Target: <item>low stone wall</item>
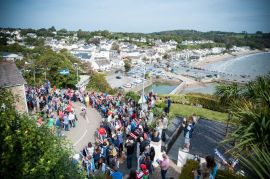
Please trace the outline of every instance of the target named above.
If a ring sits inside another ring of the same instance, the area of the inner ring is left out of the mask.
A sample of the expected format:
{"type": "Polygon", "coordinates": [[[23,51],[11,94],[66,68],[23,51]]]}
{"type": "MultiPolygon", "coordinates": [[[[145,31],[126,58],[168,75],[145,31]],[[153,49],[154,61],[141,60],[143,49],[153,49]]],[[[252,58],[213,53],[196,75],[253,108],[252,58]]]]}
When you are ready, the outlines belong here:
{"type": "Polygon", "coordinates": [[[176,118],[172,120],[172,121],[168,126],[168,127],[165,132],[166,137],[166,141],[164,143],[163,141],[162,148],[164,152],[165,150],[167,154],[171,148],[176,140],[179,136],[181,133],[183,129],[182,125],[181,125],[183,121],[183,118],[181,117],[176,117],[176,118]]]}
{"type": "Polygon", "coordinates": [[[169,93],[171,94],[177,94],[181,92],[186,86],[186,82],[185,81],[183,82],[176,87],[172,92],[169,93]]]}
{"type": "MultiPolygon", "coordinates": [[[[143,89],[143,85],[141,84],[140,84],[136,86],[127,90],[128,91],[133,91],[137,92],[142,90],[143,89]]],[[[146,88],[154,83],[153,82],[152,80],[148,80],[144,82],[144,88],[146,88]]]]}
{"type": "Polygon", "coordinates": [[[25,89],[24,85],[19,85],[21,86],[17,86],[6,88],[10,90],[11,90],[11,91],[14,96],[15,109],[20,112],[28,112],[28,110],[26,102],[25,89]]]}

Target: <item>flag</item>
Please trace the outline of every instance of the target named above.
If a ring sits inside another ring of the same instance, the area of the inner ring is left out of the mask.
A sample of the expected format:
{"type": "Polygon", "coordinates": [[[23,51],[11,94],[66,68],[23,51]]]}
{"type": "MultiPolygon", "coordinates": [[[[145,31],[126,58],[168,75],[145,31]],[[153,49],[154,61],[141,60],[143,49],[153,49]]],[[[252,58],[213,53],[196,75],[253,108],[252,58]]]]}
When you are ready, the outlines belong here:
{"type": "Polygon", "coordinates": [[[99,139],[96,140],[102,144],[103,142],[103,140],[99,139]]]}
{"type": "Polygon", "coordinates": [[[136,140],[137,138],[137,136],[131,132],[130,135],[132,137],[136,140]]]}
{"type": "Polygon", "coordinates": [[[137,125],[139,125],[141,121],[140,119],[136,119],[135,117],[134,121],[135,120],[137,125]]]}

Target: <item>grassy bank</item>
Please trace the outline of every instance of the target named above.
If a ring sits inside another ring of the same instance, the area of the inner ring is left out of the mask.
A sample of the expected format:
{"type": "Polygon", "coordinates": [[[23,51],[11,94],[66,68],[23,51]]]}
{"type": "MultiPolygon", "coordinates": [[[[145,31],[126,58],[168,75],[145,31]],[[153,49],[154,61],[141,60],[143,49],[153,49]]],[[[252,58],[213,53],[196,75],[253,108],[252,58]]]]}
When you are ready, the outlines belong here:
{"type": "Polygon", "coordinates": [[[222,122],[226,122],[227,120],[227,113],[225,113],[214,111],[207,109],[199,107],[187,105],[179,104],[172,104],[170,111],[170,115],[181,116],[188,116],[193,114],[194,113],[198,116],[212,120],[214,120],[222,122]]]}

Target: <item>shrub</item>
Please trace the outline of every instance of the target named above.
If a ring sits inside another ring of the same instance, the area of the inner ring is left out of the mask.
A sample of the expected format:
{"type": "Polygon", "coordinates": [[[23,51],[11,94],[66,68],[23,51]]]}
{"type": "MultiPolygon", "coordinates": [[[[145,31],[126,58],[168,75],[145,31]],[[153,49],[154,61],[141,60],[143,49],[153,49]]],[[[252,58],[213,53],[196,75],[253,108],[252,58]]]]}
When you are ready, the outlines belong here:
{"type": "Polygon", "coordinates": [[[225,170],[218,170],[217,172],[216,179],[229,179],[227,178],[232,179],[244,179],[245,177],[235,174],[233,171],[225,170]]]}
{"type": "Polygon", "coordinates": [[[164,108],[161,108],[156,106],[156,107],[153,108],[153,113],[155,117],[160,118],[163,116],[164,112],[164,108]]]}
{"type": "Polygon", "coordinates": [[[184,96],[186,97],[186,99],[192,104],[196,105],[198,104],[203,106],[201,107],[208,109],[216,111],[224,112],[227,110],[219,103],[218,99],[213,96],[209,95],[197,94],[188,94],[184,96]]]}
{"type": "Polygon", "coordinates": [[[212,110],[221,112],[225,112],[226,110],[226,108],[221,105],[218,100],[215,96],[203,94],[195,93],[188,93],[190,94],[182,95],[159,95],[160,100],[164,100],[166,96],[169,96],[172,102],[172,103],[185,104],[189,105],[191,104],[196,105],[200,105],[204,108],[212,110]]]}
{"type": "Polygon", "coordinates": [[[197,170],[199,167],[199,163],[197,161],[193,160],[187,160],[185,165],[183,167],[181,171],[181,173],[179,177],[179,179],[190,179],[194,178],[194,175],[192,171],[195,170],[197,170]]]}
{"type": "Polygon", "coordinates": [[[106,80],[104,74],[97,73],[93,73],[91,76],[90,80],[87,86],[87,89],[91,90],[95,90],[95,91],[107,93],[112,94],[114,94],[118,91],[115,89],[111,88],[111,87],[106,80]]]}
{"type": "MultiPolygon", "coordinates": [[[[180,174],[179,179],[190,179],[194,178],[194,175],[192,171],[199,169],[199,167],[200,167],[198,162],[194,160],[187,160],[186,164],[183,167],[180,174]]],[[[237,175],[232,171],[226,170],[218,170],[215,178],[218,179],[244,179],[245,177],[237,175]]]]}
{"type": "Polygon", "coordinates": [[[127,99],[128,101],[129,98],[137,102],[139,101],[140,97],[138,94],[133,91],[130,91],[125,94],[125,99],[127,99]]]}

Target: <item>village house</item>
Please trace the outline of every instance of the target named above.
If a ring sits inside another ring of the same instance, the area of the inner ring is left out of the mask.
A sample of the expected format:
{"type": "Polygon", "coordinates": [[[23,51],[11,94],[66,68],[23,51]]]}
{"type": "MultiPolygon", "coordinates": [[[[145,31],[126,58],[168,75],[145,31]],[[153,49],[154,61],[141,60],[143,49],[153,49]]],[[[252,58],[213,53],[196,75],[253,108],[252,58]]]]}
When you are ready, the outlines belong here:
{"type": "Polygon", "coordinates": [[[25,85],[27,84],[23,77],[21,73],[16,66],[14,62],[6,61],[0,61],[0,88],[3,88],[11,91],[14,96],[15,101],[14,105],[17,111],[22,112],[28,112],[27,104],[26,100],[25,89],[25,85]]]}
{"type": "Polygon", "coordinates": [[[92,66],[93,70],[100,71],[109,71],[111,69],[111,65],[110,61],[105,58],[98,58],[95,60],[90,62],[91,64],[91,68],[92,66]]]}
{"type": "Polygon", "coordinates": [[[23,56],[13,53],[3,52],[1,54],[0,52],[0,56],[5,60],[10,61],[22,60],[23,58],[23,56]]]}

